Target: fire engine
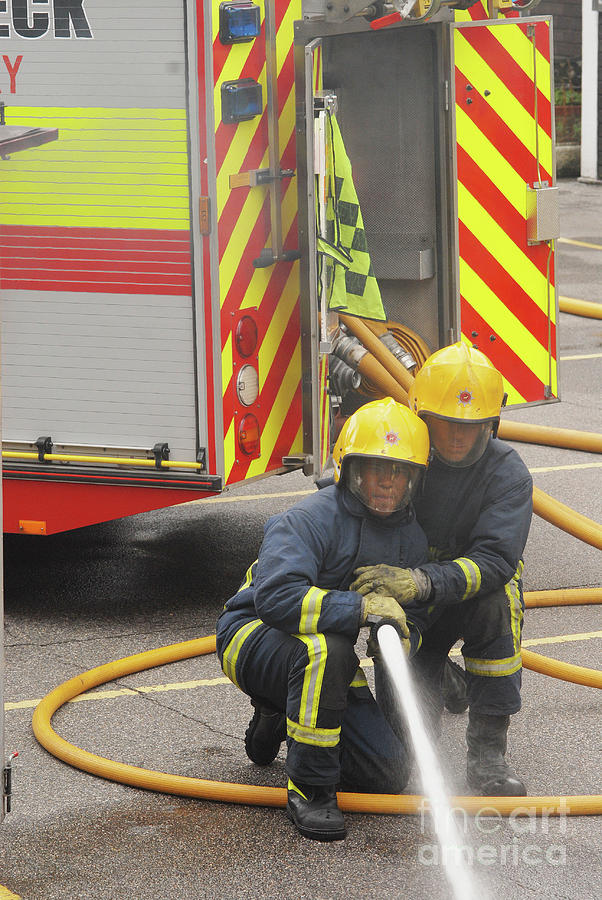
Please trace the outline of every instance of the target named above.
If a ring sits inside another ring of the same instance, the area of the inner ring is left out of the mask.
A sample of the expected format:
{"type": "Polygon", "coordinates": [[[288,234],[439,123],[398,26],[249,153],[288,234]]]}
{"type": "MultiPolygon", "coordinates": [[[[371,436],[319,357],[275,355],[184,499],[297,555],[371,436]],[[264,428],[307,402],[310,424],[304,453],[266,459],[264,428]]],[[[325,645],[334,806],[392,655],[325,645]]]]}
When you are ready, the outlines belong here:
{"type": "Polygon", "coordinates": [[[409,373],[436,348],[461,338],[481,348],[503,373],[511,405],[547,402],[558,398],[553,238],[559,233],[555,180],[551,20],[508,0],[399,0],[366,4],[365,0],[163,0],[151,7],[142,0],[50,0],[33,3],[0,3],[0,80],[6,127],[25,134],[54,132],[56,138],[13,154],[9,141],[1,143],[2,206],[0,212],[4,523],[8,532],[48,534],[218,494],[229,486],[297,468],[318,475],[328,456],[333,424],[354,404],[388,390],[389,371],[371,342],[409,373]],[[367,264],[347,282],[348,306],[331,302],[335,276],[347,267],[336,229],[348,223],[367,264]],[[383,315],[362,306],[370,284],[381,299],[383,315]],[[338,197],[352,182],[355,202],[338,197]]]}

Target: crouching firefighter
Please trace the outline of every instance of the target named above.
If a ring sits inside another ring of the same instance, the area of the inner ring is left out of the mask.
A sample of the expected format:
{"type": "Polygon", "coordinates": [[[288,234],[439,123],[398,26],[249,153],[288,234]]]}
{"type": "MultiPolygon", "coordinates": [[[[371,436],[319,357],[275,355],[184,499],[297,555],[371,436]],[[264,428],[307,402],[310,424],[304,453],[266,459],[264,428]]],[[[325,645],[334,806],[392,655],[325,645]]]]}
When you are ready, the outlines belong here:
{"type": "Polygon", "coordinates": [[[409,393],[410,406],[428,426],[433,457],[415,502],[417,517],[428,538],[430,561],[412,570],[380,566],[364,568],[350,587],[363,593],[378,591],[395,597],[411,618],[422,608],[429,617],[422,629],[422,644],[413,661],[417,682],[427,695],[431,723],[436,733],[443,706],[441,687],[448,651],[462,637],[469,717],[466,735],[468,748],[467,778],[470,789],[481,795],[525,795],[525,784],[505,760],[509,717],[520,709],[521,665],[520,645],[524,606],[522,591],[522,556],[532,517],[532,478],[516,451],[495,438],[504,397],[502,376],[481,352],[460,342],[433,353],[417,374],[409,393]]]}
{"type": "Polygon", "coordinates": [[[405,652],[414,653],[420,643],[420,631],[391,596],[378,592],[357,593],[348,588],[358,567],[381,563],[413,570],[427,560],[427,540],[416,520],[411,500],[429,459],[428,427],[406,408],[389,398],[368,403],[346,421],[334,449],[335,481],[267,522],[262,547],[237,594],[226,603],[217,624],[217,651],[225,674],[250,697],[255,710],[245,735],[246,753],[254,763],[265,766],[274,760],[285,737],[287,743],[286,772],[288,776],[287,814],[304,836],[323,841],[343,839],[346,835],[343,816],[337,805],[336,788],[367,792],[402,792],[409,778],[410,760],[405,735],[395,733],[371,693],[354,648],[361,627],[390,619],[402,633],[405,652]]]}

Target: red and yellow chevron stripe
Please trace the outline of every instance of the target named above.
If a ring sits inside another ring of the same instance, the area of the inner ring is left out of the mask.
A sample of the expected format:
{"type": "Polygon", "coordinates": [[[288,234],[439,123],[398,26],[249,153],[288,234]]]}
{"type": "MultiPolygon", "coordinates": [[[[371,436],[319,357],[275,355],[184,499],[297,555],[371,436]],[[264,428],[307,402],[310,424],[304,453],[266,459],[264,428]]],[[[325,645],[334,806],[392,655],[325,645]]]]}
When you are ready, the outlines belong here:
{"type": "Polygon", "coordinates": [[[546,181],[552,185],[553,171],[549,22],[527,23],[500,20],[492,24],[457,25],[454,38],[461,313],[462,338],[479,346],[503,373],[511,404],[530,402],[557,395],[555,313],[553,249],[550,243],[527,246],[527,186],[546,181]]]}
{"type": "Polygon", "coordinates": [[[520,14],[518,10],[513,7],[511,0],[498,0],[498,7],[497,14],[493,9],[490,17],[488,0],[478,0],[467,10],[454,10],[454,21],[461,22],[491,20],[497,18],[518,18],[520,14]]]}
{"type": "MultiPolygon", "coordinates": [[[[230,176],[268,167],[268,141],[265,21],[259,37],[249,43],[224,46],[218,36],[219,0],[213,0],[213,75],[216,128],[217,205],[222,352],[225,482],[231,483],[254,477],[281,466],[282,456],[300,453],[302,448],[301,403],[301,357],[297,263],[280,262],[268,268],[255,269],[252,264],[264,248],[271,246],[269,197],[266,187],[230,187],[230,176]],[[239,310],[251,311],[259,327],[258,367],[260,392],[256,404],[243,408],[237,400],[232,329],[239,310]],[[253,77],[263,86],[264,110],[260,117],[235,125],[221,122],[221,87],[224,81],[253,77]],[[246,458],[240,451],[237,440],[238,420],[249,411],[258,417],[261,430],[261,452],[258,458],[246,458]]],[[[295,113],[293,41],[293,22],[301,16],[301,0],[276,3],[277,82],[279,117],[279,156],[282,168],[295,168],[295,113]]],[[[285,250],[297,247],[297,200],[295,179],[290,179],[282,187],[282,229],[285,250]]]]}

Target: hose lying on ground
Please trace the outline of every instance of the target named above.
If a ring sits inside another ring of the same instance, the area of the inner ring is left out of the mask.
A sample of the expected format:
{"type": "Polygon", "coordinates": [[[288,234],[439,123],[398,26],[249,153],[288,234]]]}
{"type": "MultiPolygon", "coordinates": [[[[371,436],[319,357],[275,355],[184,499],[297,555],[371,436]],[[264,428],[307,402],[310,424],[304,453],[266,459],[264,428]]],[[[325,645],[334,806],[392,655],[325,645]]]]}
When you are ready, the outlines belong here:
{"type": "Polygon", "coordinates": [[[534,591],[525,592],[524,597],[526,608],[540,608],[554,606],[597,604],[602,603],[602,590],[597,588],[579,588],[577,589],[565,589],[534,591]]]}
{"type": "Polygon", "coordinates": [[[596,522],[582,515],[534,486],[533,491],[533,509],[536,514],[568,533],[593,546],[602,549],[602,527],[596,522]]]}
{"type": "Polygon", "coordinates": [[[602,304],[593,302],[566,297],[559,297],[559,310],[562,312],[590,318],[602,319],[602,304]]]}
{"type": "Polygon", "coordinates": [[[508,421],[503,418],[499,425],[498,436],[503,439],[513,441],[531,443],[589,452],[602,453],[602,435],[595,433],[508,421]]]}
{"type": "MultiPolygon", "coordinates": [[[[215,648],[215,635],[149,651],[95,668],[60,685],[48,694],[35,709],[32,723],[36,739],[52,754],[77,768],[108,779],[137,787],[189,797],[257,805],[285,807],[288,793],[282,788],[235,784],[168,774],[126,765],[94,755],[65,741],[52,729],[51,718],[63,704],[89,689],[127,675],[167,663],[213,652],[215,648]]],[[[456,797],[451,799],[453,806],[478,815],[602,815],[602,795],[587,796],[492,797],[456,797]]],[[[414,795],[340,793],[337,798],[342,811],[401,814],[416,814],[425,810],[425,798],[414,795]]],[[[549,497],[538,489],[534,489],[534,512],[595,546],[601,546],[602,527],[549,497]]],[[[522,653],[525,667],[551,676],[593,687],[602,687],[602,673],[541,656],[525,649],[522,653]]],[[[404,397],[412,377],[384,347],[386,352],[403,371],[403,378],[392,362],[384,357],[374,343],[384,346],[365,325],[367,336],[361,328],[353,329],[362,342],[374,347],[378,365],[374,367],[377,374],[385,373],[390,380],[399,379],[399,396],[404,397]]],[[[570,591],[571,600],[559,596],[553,604],[548,591],[543,605],[576,604],[575,592],[570,591]]],[[[583,603],[601,603],[602,589],[580,595],[583,603]]],[[[528,439],[509,436],[507,423],[501,423],[499,436],[511,440],[528,439]]],[[[527,593],[525,597],[527,606],[537,606],[537,599],[527,593]]],[[[594,435],[600,442],[595,451],[602,451],[602,437],[594,435]]],[[[525,428],[541,430],[535,426],[521,426],[525,428]]]]}
{"type": "MultiPolygon", "coordinates": [[[[156,791],[201,799],[256,805],[285,807],[287,794],[284,788],[238,784],[174,775],[127,765],[92,754],[64,740],[52,729],[51,720],[55,712],[69,700],[101,684],[160,665],[215,652],[215,635],[144,652],[94,668],[60,685],[48,694],[36,708],[32,721],[34,733],[39,743],[55,756],[73,766],[98,776],[132,786],[156,791]]],[[[451,801],[454,807],[482,815],[541,815],[545,809],[547,815],[602,815],[602,795],[577,796],[487,797],[485,808],[483,797],[454,797],[451,801]]],[[[425,809],[425,799],[418,795],[344,793],[338,795],[339,806],[343,811],[400,814],[417,814],[425,809]]],[[[523,662],[532,670],[594,687],[602,687],[602,673],[550,659],[523,649],[523,662]]],[[[581,603],[602,603],[602,589],[581,597],[581,603]]],[[[528,592],[525,596],[528,607],[536,606],[528,592]]]]}

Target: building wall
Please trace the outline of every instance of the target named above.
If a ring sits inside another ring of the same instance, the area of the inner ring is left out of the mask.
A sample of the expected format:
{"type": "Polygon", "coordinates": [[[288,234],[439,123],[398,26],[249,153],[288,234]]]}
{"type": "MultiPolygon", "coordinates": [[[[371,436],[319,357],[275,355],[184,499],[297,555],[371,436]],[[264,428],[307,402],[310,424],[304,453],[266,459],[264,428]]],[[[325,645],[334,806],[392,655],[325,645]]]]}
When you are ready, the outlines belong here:
{"type": "Polygon", "coordinates": [[[581,59],[581,0],[542,0],[538,7],[533,11],[534,15],[553,15],[555,57],[559,59],[581,59]]]}

